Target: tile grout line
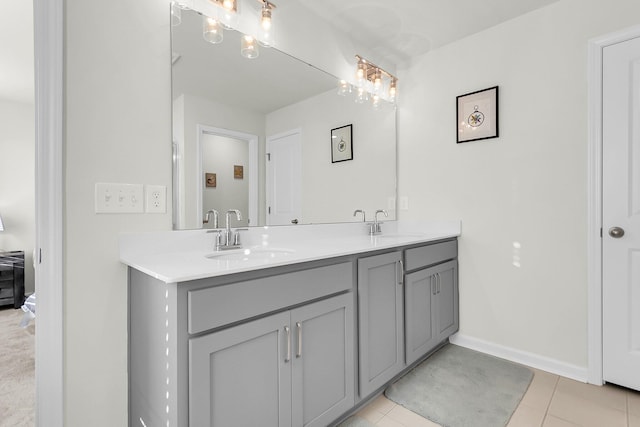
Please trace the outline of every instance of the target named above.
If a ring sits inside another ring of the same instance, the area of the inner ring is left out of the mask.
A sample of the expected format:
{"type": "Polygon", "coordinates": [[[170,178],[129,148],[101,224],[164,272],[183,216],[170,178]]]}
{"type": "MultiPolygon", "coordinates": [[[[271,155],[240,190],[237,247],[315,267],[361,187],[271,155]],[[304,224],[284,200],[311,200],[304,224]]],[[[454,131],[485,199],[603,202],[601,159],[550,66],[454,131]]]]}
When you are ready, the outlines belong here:
{"type": "Polygon", "coordinates": [[[556,394],[557,388],[560,380],[560,376],[556,376],[556,378],[552,394],[550,399],[545,410],[545,413],[543,418],[541,427],[544,426],[544,425],[547,420],[548,415],[549,413],[549,409],[551,405],[556,394]]]}

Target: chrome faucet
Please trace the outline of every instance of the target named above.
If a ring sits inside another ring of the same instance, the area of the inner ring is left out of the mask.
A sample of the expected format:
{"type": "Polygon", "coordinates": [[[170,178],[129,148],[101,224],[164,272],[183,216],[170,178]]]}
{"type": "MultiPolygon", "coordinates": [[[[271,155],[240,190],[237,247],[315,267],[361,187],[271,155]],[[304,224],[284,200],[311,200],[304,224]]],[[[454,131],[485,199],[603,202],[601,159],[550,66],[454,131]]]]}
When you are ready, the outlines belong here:
{"type": "Polygon", "coordinates": [[[230,214],[235,214],[236,220],[240,221],[242,218],[241,212],[236,209],[231,209],[226,212],[225,217],[225,229],[221,230],[216,241],[216,245],[215,249],[219,251],[220,250],[236,249],[241,247],[240,236],[240,229],[232,230],[230,226],[230,214]]]}
{"type": "Polygon", "coordinates": [[[205,217],[203,220],[203,224],[208,224],[210,220],[210,214],[213,214],[213,228],[215,229],[219,228],[219,212],[213,209],[210,209],[210,210],[206,212],[205,217]]]}
{"type": "Polygon", "coordinates": [[[357,216],[358,213],[361,213],[362,215],[362,221],[365,222],[366,222],[366,215],[364,211],[360,209],[358,209],[354,211],[353,215],[354,217],[357,216]]]}
{"type": "Polygon", "coordinates": [[[376,210],[374,217],[374,222],[372,223],[367,224],[369,227],[369,234],[372,235],[376,235],[381,233],[381,225],[383,223],[378,221],[378,215],[379,213],[383,213],[387,218],[389,216],[385,210],[376,210]]]}

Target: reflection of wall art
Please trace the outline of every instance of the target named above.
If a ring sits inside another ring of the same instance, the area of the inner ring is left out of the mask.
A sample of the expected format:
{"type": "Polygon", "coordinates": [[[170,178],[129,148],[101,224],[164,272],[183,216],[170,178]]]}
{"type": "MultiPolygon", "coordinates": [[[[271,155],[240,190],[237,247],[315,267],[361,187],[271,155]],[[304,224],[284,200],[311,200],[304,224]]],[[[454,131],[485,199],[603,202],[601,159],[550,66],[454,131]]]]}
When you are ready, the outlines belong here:
{"type": "Polygon", "coordinates": [[[494,138],[499,137],[498,120],[498,86],[458,96],[456,108],[457,118],[457,143],[494,138]]]}
{"type": "Polygon", "coordinates": [[[234,178],[237,179],[243,179],[243,166],[239,165],[234,165],[234,178]]]}
{"type": "Polygon", "coordinates": [[[205,181],[206,187],[210,187],[215,188],[217,184],[216,178],[216,174],[214,173],[205,173],[205,181]]]}
{"type": "Polygon", "coordinates": [[[331,130],[331,143],[332,163],[350,160],[354,159],[353,158],[352,135],[352,124],[336,128],[331,130]]]}

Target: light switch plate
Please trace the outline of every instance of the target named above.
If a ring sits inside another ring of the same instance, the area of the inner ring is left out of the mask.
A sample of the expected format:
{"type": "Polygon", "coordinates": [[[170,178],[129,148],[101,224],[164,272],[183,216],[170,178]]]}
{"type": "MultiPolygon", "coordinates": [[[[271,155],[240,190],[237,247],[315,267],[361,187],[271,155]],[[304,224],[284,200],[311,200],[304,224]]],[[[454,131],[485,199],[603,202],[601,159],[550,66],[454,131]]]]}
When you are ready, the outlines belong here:
{"type": "Polygon", "coordinates": [[[399,209],[402,210],[409,210],[409,198],[406,196],[401,196],[399,199],[399,209]]]}
{"type": "Polygon", "coordinates": [[[143,184],[100,183],[95,183],[95,213],[144,213],[143,196],[143,184]]]}

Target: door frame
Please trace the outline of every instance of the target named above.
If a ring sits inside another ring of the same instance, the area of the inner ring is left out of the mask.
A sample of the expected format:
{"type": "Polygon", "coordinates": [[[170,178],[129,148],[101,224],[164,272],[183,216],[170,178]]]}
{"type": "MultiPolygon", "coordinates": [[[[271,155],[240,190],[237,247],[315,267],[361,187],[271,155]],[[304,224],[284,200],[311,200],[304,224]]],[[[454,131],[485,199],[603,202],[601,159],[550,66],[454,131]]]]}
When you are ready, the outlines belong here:
{"type": "Polygon", "coordinates": [[[202,198],[204,187],[204,171],[202,166],[203,148],[203,139],[204,135],[213,135],[232,138],[248,142],[249,151],[248,155],[249,159],[248,169],[249,189],[249,212],[245,213],[249,221],[250,226],[258,225],[258,136],[251,134],[199,124],[197,125],[196,158],[196,174],[197,172],[196,189],[197,193],[196,200],[196,218],[197,224],[202,224],[203,216],[203,211],[202,198]]]}
{"type": "Polygon", "coordinates": [[[64,426],[64,259],[64,217],[63,204],[64,184],[63,173],[64,121],[64,0],[33,0],[34,16],[35,100],[35,173],[36,227],[35,286],[38,297],[37,307],[36,350],[36,378],[36,425],[64,426]]]}
{"type": "Polygon", "coordinates": [[[588,376],[587,381],[592,384],[602,385],[604,381],[603,374],[603,323],[602,296],[603,288],[602,265],[603,260],[602,241],[602,190],[603,172],[602,168],[603,152],[603,112],[602,108],[603,94],[602,70],[603,64],[603,48],[640,37],[640,26],[634,26],[590,40],[588,46],[588,190],[587,194],[588,212],[587,222],[588,230],[587,242],[588,282],[588,376]]]}

